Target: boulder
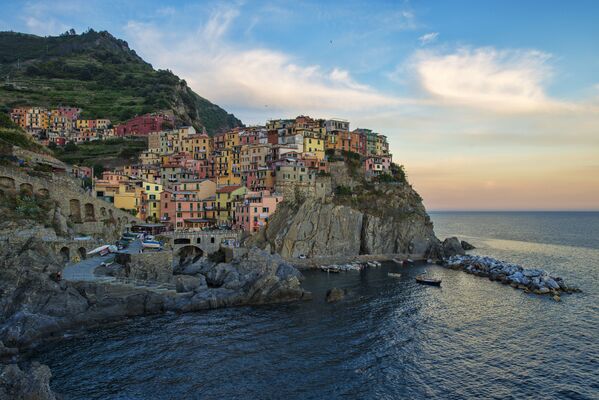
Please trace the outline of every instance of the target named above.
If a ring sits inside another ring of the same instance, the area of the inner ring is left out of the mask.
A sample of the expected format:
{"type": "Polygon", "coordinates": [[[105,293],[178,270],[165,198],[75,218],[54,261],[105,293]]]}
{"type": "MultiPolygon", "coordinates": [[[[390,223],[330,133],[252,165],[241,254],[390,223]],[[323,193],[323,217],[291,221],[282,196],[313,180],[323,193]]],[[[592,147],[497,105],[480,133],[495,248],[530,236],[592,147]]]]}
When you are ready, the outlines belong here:
{"type": "Polygon", "coordinates": [[[50,388],[50,383],[51,373],[49,368],[45,365],[34,362],[27,368],[21,369],[18,365],[14,364],[4,365],[0,366],[0,399],[29,400],[54,400],[57,398],[50,388]]]}
{"type": "Polygon", "coordinates": [[[207,288],[207,283],[205,277],[201,275],[197,276],[183,275],[178,275],[173,278],[176,287],[176,291],[180,293],[191,292],[197,292],[200,290],[207,288]]]}
{"type": "Polygon", "coordinates": [[[5,347],[4,343],[0,340],[0,360],[9,359],[17,355],[18,355],[18,350],[17,348],[5,347]]]}
{"type": "Polygon", "coordinates": [[[445,239],[442,244],[445,256],[449,257],[457,255],[465,255],[465,252],[461,245],[461,244],[457,237],[451,237],[445,239]]]}
{"type": "Polygon", "coordinates": [[[461,242],[461,247],[466,251],[476,249],[476,247],[469,243],[463,240],[461,242]]]}
{"type": "Polygon", "coordinates": [[[345,290],[338,288],[332,288],[327,291],[325,299],[328,303],[335,302],[341,300],[345,297],[345,290]]]}

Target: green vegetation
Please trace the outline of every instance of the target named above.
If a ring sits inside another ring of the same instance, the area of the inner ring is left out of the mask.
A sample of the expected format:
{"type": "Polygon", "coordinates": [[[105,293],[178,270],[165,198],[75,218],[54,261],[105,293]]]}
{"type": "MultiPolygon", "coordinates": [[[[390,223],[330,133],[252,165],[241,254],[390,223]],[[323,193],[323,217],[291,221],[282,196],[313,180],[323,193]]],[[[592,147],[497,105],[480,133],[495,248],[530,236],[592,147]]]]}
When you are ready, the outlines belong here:
{"type": "Polygon", "coordinates": [[[100,176],[106,165],[125,165],[138,156],[141,152],[147,148],[147,142],[142,138],[131,139],[119,138],[115,138],[102,141],[85,142],[78,145],[72,142],[67,143],[63,149],[59,148],[55,148],[55,156],[59,159],[67,163],[94,167],[94,172],[100,176]]]}
{"type": "Polygon", "coordinates": [[[45,222],[49,211],[53,205],[53,201],[45,197],[25,192],[7,191],[2,196],[3,218],[16,220],[23,219],[29,219],[41,222],[45,222]]]}
{"type": "Polygon", "coordinates": [[[335,194],[339,196],[347,196],[352,195],[353,191],[352,191],[351,187],[342,185],[338,185],[335,189],[335,194]]]}
{"type": "Polygon", "coordinates": [[[7,117],[5,119],[1,116],[6,114],[0,113],[0,144],[3,146],[7,146],[11,149],[10,145],[18,146],[24,149],[40,153],[48,153],[47,149],[43,146],[35,142],[30,136],[17,126],[7,117]]]}
{"type": "Polygon", "coordinates": [[[382,174],[378,176],[374,179],[375,182],[386,183],[407,183],[407,178],[404,167],[403,165],[399,165],[392,163],[390,167],[390,174],[382,174]]]}
{"type": "Polygon", "coordinates": [[[115,38],[107,32],[89,31],[80,35],[70,33],[55,37],[46,37],[10,32],[0,32],[0,76],[5,83],[0,88],[0,113],[17,106],[36,106],[55,107],[59,105],[68,105],[83,108],[83,118],[107,118],[116,123],[126,120],[138,114],[170,109],[182,110],[175,114],[179,123],[194,125],[199,130],[203,125],[210,134],[241,125],[241,121],[218,106],[199,96],[190,89],[185,82],[168,70],[155,70],[128,47],[127,42],[115,38]]]}

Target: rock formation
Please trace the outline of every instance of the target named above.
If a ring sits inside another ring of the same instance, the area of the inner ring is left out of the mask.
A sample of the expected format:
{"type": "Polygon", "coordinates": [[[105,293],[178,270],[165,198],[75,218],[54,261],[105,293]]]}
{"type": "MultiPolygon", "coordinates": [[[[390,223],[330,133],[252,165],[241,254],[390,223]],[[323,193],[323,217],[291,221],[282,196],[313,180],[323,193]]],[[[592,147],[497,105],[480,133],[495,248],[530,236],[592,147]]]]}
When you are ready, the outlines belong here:
{"type": "Polygon", "coordinates": [[[287,259],[296,258],[302,254],[308,257],[330,256],[335,257],[344,256],[348,257],[364,254],[395,254],[400,253],[429,258],[436,258],[442,256],[442,250],[439,240],[435,237],[432,223],[422,203],[422,199],[407,182],[375,183],[367,182],[360,178],[353,178],[346,172],[333,174],[331,187],[336,188],[343,187],[352,194],[331,194],[324,198],[307,197],[298,201],[286,201],[277,208],[267,227],[257,235],[249,239],[249,242],[277,253],[287,259]]]}
{"type": "Polygon", "coordinates": [[[50,369],[45,365],[34,362],[27,367],[20,368],[17,364],[0,365],[0,399],[23,400],[54,400],[57,398],[50,388],[49,382],[51,377],[50,369]]]}
{"type": "MultiPolygon", "coordinates": [[[[41,240],[33,238],[18,247],[0,246],[0,340],[9,345],[24,345],[71,328],[78,328],[127,317],[171,311],[184,312],[227,306],[281,302],[309,298],[309,294],[300,288],[301,273],[278,256],[256,249],[250,249],[246,254],[227,263],[213,263],[203,259],[195,265],[189,265],[184,273],[170,276],[168,282],[173,285],[175,290],[157,290],[151,287],[126,285],[118,282],[56,282],[50,277],[62,267],[57,255],[41,240]]],[[[126,277],[126,267],[117,275],[126,277]]]]}

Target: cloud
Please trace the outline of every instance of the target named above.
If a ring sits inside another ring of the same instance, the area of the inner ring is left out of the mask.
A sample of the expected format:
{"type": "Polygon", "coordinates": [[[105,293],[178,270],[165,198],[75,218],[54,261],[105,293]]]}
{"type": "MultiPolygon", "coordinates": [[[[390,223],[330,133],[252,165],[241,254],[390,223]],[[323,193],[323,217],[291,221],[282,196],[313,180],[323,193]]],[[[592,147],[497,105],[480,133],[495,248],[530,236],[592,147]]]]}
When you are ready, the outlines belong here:
{"type": "Polygon", "coordinates": [[[548,62],[551,58],[550,54],[535,50],[498,50],[490,47],[473,49],[464,47],[452,53],[442,54],[432,51],[418,51],[413,59],[415,70],[421,86],[428,94],[445,103],[472,106],[499,112],[528,112],[551,111],[573,107],[571,105],[549,98],[545,92],[543,84],[551,77],[552,70],[548,62]]]}
{"type": "Polygon", "coordinates": [[[27,27],[29,32],[39,35],[45,36],[50,35],[55,35],[66,31],[71,28],[56,19],[50,18],[39,18],[34,16],[29,15],[23,17],[24,22],[27,27]]]}
{"type": "Polygon", "coordinates": [[[221,7],[213,12],[207,22],[194,32],[188,32],[183,36],[163,31],[154,25],[130,20],[126,27],[127,36],[138,52],[162,68],[169,68],[182,76],[200,94],[230,108],[263,111],[266,105],[270,111],[278,110],[292,113],[315,112],[321,115],[329,112],[336,113],[401,105],[402,99],[384,94],[368,86],[356,82],[348,71],[340,68],[328,69],[316,64],[309,64],[297,59],[286,53],[261,47],[245,47],[229,42],[226,37],[239,14],[237,8],[221,7]]]}
{"type": "Polygon", "coordinates": [[[439,33],[437,32],[432,32],[423,35],[419,37],[419,42],[420,40],[421,45],[426,45],[435,41],[436,41],[439,35],[439,33]]]}

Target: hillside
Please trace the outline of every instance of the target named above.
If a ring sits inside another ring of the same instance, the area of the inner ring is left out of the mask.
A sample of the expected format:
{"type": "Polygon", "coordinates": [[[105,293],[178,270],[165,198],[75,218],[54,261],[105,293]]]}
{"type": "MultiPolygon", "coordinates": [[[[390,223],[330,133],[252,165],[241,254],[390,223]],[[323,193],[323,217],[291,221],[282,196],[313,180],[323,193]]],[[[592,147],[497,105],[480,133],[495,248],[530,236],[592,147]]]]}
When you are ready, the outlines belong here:
{"type": "Polygon", "coordinates": [[[193,125],[198,129],[205,127],[209,134],[241,125],[241,121],[218,106],[201,97],[188,87],[186,82],[167,70],[155,70],[132,50],[125,41],[115,38],[110,33],[90,31],[79,35],[69,34],[53,37],[45,37],[13,32],[0,32],[0,109],[2,113],[15,106],[36,105],[50,107],[61,105],[69,105],[83,108],[85,118],[108,118],[117,123],[139,114],[172,108],[180,123],[193,125]]]}

